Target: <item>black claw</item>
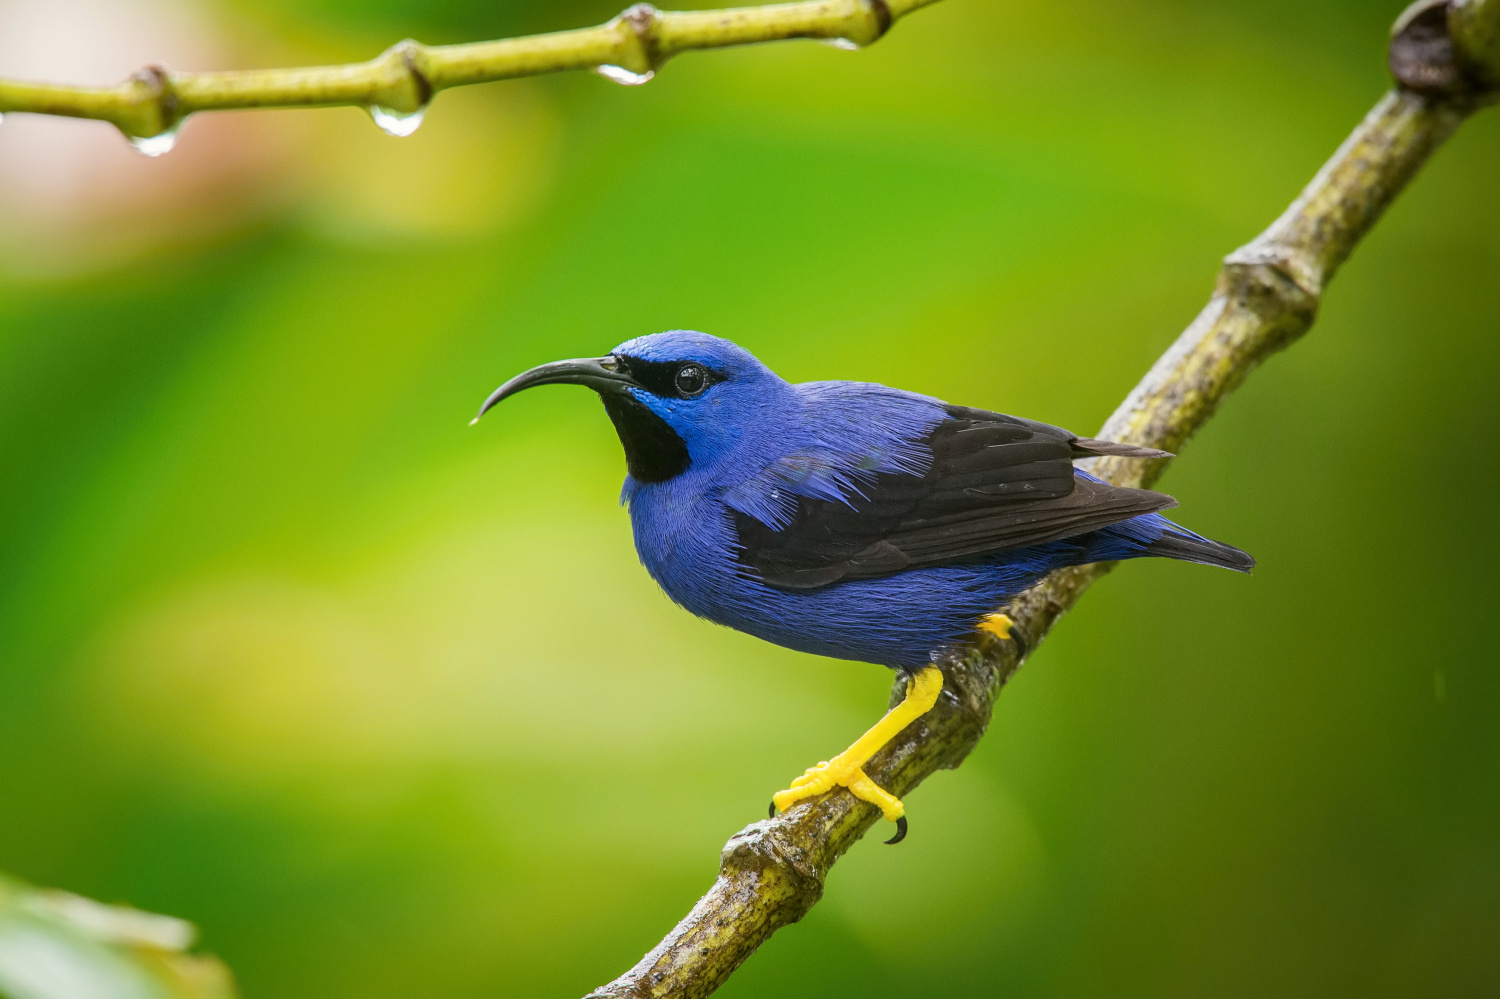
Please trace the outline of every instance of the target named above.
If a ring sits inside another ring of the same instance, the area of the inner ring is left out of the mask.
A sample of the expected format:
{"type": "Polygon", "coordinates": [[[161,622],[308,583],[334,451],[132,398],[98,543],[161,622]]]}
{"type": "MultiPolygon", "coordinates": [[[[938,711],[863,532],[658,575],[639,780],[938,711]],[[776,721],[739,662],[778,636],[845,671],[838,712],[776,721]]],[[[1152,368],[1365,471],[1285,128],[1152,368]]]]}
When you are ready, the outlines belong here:
{"type": "Polygon", "coordinates": [[[777,811],[776,806],[773,799],[770,804],[769,809],[769,815],[768,817],[773,819],[777,816],[777,811]]]}
{"type": "Polygon", "coordinates": [[[894,845],[901,842],[907,836],[908,824],[906,817],[902,816],[896,820],[897,831],[893,837],[885,842],[886,845],[894,845]]]}
{"type": "Polygon", "coordinates": [[[1019,627],[1013,625],[1010,631],[1010,639],[1017,647],[1017,660],[1023,660],[1027,657],[1029,650],[1029,645],[1019,627]]]}

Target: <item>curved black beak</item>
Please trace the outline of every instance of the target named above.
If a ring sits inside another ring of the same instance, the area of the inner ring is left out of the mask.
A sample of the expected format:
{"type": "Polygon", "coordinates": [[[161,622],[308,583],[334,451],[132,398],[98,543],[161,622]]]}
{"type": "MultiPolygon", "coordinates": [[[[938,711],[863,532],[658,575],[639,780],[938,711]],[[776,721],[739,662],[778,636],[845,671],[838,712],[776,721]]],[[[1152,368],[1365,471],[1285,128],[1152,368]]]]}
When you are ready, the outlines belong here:
{"type": "Polygon", "coordinates": [[[505,382],[487,398],[470,425],[475,424],[490,409],[503,400],[525,389],[547,384],[574,384],[583,385],[601,393],[621,392],[637,384],[614,356],[565,360],[545,364],[529,370],[505,382]]]}

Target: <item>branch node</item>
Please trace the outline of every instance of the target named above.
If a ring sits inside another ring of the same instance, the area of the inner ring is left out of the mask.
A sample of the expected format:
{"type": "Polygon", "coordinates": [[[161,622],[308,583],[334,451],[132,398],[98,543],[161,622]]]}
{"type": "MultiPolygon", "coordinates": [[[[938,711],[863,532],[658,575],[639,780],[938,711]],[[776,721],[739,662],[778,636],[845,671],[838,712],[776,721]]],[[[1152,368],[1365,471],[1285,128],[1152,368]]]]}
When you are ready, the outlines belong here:
{"type": "Polygon", "coordinates": [[[810,37],[841,38],[856,47],[865,47],[879,40],[888,31],[895,19],[887,0],[850,0],[850,13],[844,17],[844,26],[835,29],[831,35],[820,32],[810,33],[810,37]]]}
{"type": "Polygon", "coordinates": [[[396,46],[413,84],[420,107],[424,107],[431,101],[435,91],[430,79],[420,66],[419,61],[425,53],[425,48],[413,39],[405,39],[396,46]]]}
{"type": "Polygon", "coordinates": [[[863,0],[863,4],[872,20],[875,29],[870,43],[884,36],[891,26],[894,20],[891,10],[886,0],[863,0]]]}
{"type": "Polygon", "coordinates": [[[1311,268],[1302,264],[1296,255],[1279,246],[1256,241],[1239,248],[1225,258],[1215,291],[1248,308],[1271,323],[1289,316],[1310,325],[1316,315],[1322,292],[1321,282],[1311,268]]]}
{"type": "Polygon", "coordinates": [[[658,43],[657,32],[661,12],[651,3],[635,3],[610,22],[613,27],[624,30],[620,32],[628,48],[618,63],[624,68],[640,74],[654,73],[665,60],[658,43]]]}
{"type": "Polygon", "coordinates": [[[423,110],[430,102],[436,90],[423,67],[427,52],[426,47],[413,39],[406,39],[392,46],[374,61],[381,77],[370,93],[370,104],[406,114],[411,114],[423,110]]]}
{"type": "Polygon", "coordinates": [[[128,137],[148,138],[168,132],[181,123],[180,100],[173,86],[170,74],[163,66],[153,64],[145,67],[131,76],[128,82],[131,106],[116,124],[128,137]]]}
{"type": "Polygon", "coordinates": [[[772,819],[764,819],[752,824],[734,835],[726,844],[721,854],[721,877],[732,878],[748,873],[763,876],[774,869],[790,877],[799,889],[811,892],[813,897],[791,921],[795,921],[822,893],[823,873],[809,856],[805,848],[786,835],[785,824],[772,819]]]}
{"type": "Polygon", "coordinates": [[[1389,70],[1400,85],[1408,89],[1429,96],[1482,99],[1500,86],[1500,4],[1489,0],[1417,0],[1402,13],[1393,26],[1388,56],[1389,70]]]}
{"type": "Polygon", "coordinates": [[[1466,88],[1466,81],[1456,61],[1454,47],[1448,29],[1448,0],[1419,0],[1406,9],[1394,24],[1388,54],[1388,64],[1393,77],[1403,86],[1419,92],[1433,94],[1454,94],[1466,88]]]}

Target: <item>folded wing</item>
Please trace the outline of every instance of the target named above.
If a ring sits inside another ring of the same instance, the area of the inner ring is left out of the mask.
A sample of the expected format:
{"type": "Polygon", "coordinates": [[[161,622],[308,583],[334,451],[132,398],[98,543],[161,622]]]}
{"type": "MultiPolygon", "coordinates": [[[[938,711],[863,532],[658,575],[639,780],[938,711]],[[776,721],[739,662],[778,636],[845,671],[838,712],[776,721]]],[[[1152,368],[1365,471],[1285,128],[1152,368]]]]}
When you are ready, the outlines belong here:
{"type": "Polygon", "coordinates": [[[933,457],[924,474],[876,472],[863,475],[843,497],[788,495],[775,476],[766,481],[786,505],[772,523],[735,509],[742,566],[769,586],[785,589],[812,589],[844,580],[875,578],[914,568],[964,560],[1081,534],[1139,515],[1176,506],[1172,497],[1151,491],[1117,487],[1075,474],[1072,458],[1100,454],[1147,458],[1167,456],[1165,452],[1078,437],[1061,428],[967,407],[948,406],[947,415],[922,441],[933,457]]]}

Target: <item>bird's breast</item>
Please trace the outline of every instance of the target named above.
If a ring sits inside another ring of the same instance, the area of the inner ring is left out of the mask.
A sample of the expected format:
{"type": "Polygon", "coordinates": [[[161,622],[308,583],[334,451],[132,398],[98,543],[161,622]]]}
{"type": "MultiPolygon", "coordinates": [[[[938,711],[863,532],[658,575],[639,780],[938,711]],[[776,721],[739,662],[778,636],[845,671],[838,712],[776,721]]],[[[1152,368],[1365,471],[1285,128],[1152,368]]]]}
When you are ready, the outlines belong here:
{"type": "Polygon", "coordinates": [[[727,507],[708,493],[668,482],[639,488],[631,499],[630,509],[635,543],[640,561],[671,599],[697,615],[719,619],[715,611],[726,589],[732,586],[738,573],[735,561],[736,540],[732,517],[727,507]]]}

